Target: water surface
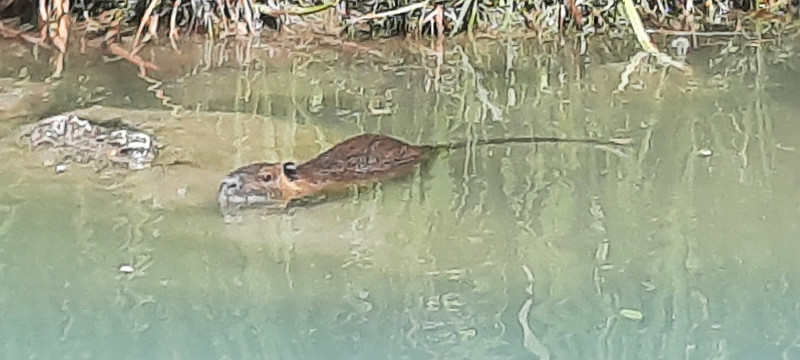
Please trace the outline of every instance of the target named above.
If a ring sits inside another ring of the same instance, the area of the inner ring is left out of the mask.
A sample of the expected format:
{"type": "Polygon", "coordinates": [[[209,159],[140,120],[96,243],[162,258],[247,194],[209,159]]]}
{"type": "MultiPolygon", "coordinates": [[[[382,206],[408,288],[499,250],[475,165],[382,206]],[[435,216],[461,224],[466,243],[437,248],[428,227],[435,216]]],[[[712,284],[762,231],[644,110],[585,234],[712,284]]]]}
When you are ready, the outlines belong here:
{"type": "MultiPolygon", "coordinates": [[[[439,62],[424,45],[384,51],[384,56],[323,50],[286,59],[257,58],[250,66],[204,64],[201,55],[160,75],[167,95],[187,111],[171,113],[124,64],[74,60],[64,78],[52,86],[50,99],[29,116],[2,123],[0,190],[0,333],[2,358],[233,359],[707,359],[800,358],[798,223],[800,212],[797,122],[798,62],[791,42],[743,48],[733,55],[719,55],[726,45],[710,45],[689,54],[692,74],[665,68],[650,59],[634,70],[625,89],[618,89],[631,52],[626,42],[592,47],[586,55],[532,42],[450,44],[439,62]],[[412,176],[355,192],[347,198],[275,215],[250,214],[241,224],[224,224],[213,203],[217,183],[230,169],[254,161],[303,161],[348,136],[367,131],[381,132],[419,144],[522,135],[634,139],[631,147],[549,144],[479,147],[453,151],[412,176]],[[75,107],[79,97],[81,106],[104,105],[81,113],[99,119],[122,117],[159,135],[169,145],[166,157],[193,160],[192,166],[159,167],[123,176],[72,166],[63,175],[41,166],[37,155],[11,141],[18,123],[75,107]],[[120,265],[132,265],[134,274],[119,273],[120,265]]],[[[17,75],[7,61],[2,76],[17,75]]]]}

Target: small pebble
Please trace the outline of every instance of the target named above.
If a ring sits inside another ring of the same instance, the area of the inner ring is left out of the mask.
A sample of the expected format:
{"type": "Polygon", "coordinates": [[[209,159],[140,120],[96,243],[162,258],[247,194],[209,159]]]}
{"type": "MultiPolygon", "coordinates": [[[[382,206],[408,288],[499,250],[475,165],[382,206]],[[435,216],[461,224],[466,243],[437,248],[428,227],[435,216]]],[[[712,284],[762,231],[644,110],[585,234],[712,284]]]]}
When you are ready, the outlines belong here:
{"type": "Polygon", "coordinates": [[[65,164],[59,164],[55,166],[55,172],[58,173],[62,173],[66,171],[67,169],[67,165],[65,164]]]}
{"type": "Polygon", "coordinates": [[[178,196],[184,197],[186,196],[188,191],[186,187],[180,187],[182,188],[178,188],[176,192],[178,196]]]}
{"type": "Polygon", "coordinates": [[[477,329],[473,328],[467,328],[458,331],[460,340],[463,342],[464,341],[469,341],[473,339],[477,336],[477,329]]]}
{"type": "Polygon", "coordinates": [[[600,270],[607,271],[613,269],[614,265],[612,264],[601,264],[599,267],[600,270]]]}
{"type": "Polygon", "coordinates": [[[30,73],[28,68],[26,67],[21,67],[18,75],[18,79],[27,79],[30,77],[30,73]]]}
{"type": "Polygon", "coordinates": [[[644,315],[641,311],[633,309],[621,309],[619,314],[626,318],[632,320],[642,320],[644,316],[644,315]]]}
{"type": "Polygon", "coordinates": [[[676,49],[677,56],[680,57],[685,57],[687,53],[687,51],[690,46],[690,41],[686,38],[684,37],[680,37],[675,39],[671,42],[671,46],[676,49]]]}
{"type": "Polygon", "coordinates": [[[698,156],[707,157],[712,155],[714,153],[709,149],[702,149],[697,152],[698,156]]]}
{"type": "Polygon", "coordinates": [[[133,266],[129,265],[121,265],[119,269],[120,274],[121,273],[127,274],[131,274],[135,271],[134,270],[133,266]]]}

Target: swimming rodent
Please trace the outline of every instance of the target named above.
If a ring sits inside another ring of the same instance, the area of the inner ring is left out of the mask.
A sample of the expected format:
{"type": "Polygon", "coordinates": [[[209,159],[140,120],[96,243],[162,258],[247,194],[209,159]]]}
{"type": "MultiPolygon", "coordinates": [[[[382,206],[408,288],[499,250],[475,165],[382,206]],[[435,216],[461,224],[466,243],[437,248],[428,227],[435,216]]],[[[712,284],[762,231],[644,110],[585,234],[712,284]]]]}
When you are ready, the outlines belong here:
{"type": "Polygon", "coordinates": [[[601,140],[546,137],[521,137],[467,141],[438,145],[412,145],[397,139],[381,134],[363,134],[345,140],[312,159],[300,164],[292,162],[276,163],[253,163],[236,169],[223,179],[218,192],[218,203],[223,214],[227,216],[244,207],[262,207],[270,209],[285,209],[291,201],[330,191],[342,190],[354,185],[366,185],[409,173],[415,166],[426,161],[442,151],[464,148],[473,145],[496,145],[517,143],[566,142],[604,145],[627,145],[628,141],[624,139],[601,140]]]}

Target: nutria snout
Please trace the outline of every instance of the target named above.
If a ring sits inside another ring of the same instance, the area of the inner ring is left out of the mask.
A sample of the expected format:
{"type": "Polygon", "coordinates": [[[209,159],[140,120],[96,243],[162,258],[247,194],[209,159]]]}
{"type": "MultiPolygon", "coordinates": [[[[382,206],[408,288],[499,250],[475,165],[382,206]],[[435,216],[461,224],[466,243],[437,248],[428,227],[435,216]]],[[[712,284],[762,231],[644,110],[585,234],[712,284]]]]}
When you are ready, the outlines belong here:
{"type": "Polygon", "coordinates": [[[279,164],[265,163],[255,163],[240,168],[232,172],[222,180],[218,193],[218,205],[224,210],[251,207],[284,208],[288,202],[283,197],[280,187],[272,180],[280,177],[279,164]]]}

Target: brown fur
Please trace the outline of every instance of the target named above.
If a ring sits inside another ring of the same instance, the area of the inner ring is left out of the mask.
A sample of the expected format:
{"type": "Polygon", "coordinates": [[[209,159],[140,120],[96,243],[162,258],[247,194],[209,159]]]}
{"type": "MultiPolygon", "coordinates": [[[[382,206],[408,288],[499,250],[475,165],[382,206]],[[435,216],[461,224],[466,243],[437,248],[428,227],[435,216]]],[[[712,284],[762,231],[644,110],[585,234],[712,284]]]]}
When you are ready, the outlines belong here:
{"type": "Polygon", "coordinates": [[[434,147],[428,146],[415,146],[387,136],[375,134],[362,134],[346,140],[307,162],[295,166],[293,163],[257,163],[244,166],[234,171],[221,184],[218,201],[223,210],[231,205],[238,207],[251,205],[266,206],[272,208],[284,208],[293,200],[331,191],[342,190],[354,185],[365,185],[408,173],[418,164],[427,159],[433,151],[434,147]]]}
{"type": "Polygon", "coordinates": [[[599,144],[608,145],[627,145],[631,141],[623,139],[602,140],[527,136],[501,139],[484,139],[470,142],[466,141],[434,146],[415,146],[384,135],[374,134],[362,134],[346,140],[307,162],[297,165],[291,162],[281,163],[257,163],[244,166],[232,172],[223,180],[218,192],[218,202],[222,211],[227,215],[230,211],[243,207],[257,206],[278,209],[283,209],[293,200],[305,198],[318,194],[342,190],[354,185],[365,185],[408,173],[417,165],[427,160],[437,150],[443,150],[463,148],[472,145],[493,145],[519,143],[529,144],[538,142],[599,144]]]}

